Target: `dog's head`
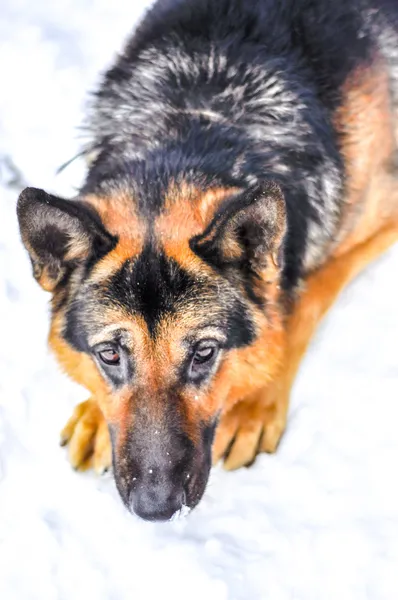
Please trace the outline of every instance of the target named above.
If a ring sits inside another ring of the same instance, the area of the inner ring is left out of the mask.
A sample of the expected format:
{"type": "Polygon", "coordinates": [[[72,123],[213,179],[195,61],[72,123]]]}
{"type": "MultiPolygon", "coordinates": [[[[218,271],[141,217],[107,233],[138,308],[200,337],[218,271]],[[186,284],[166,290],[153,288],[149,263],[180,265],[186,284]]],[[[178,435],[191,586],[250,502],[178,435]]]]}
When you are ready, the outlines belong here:
{"type": "Polygon", "coordinates": [[[282,328],[279,301],[279,287],[286,225],[284,200],[279,186],[269,182],[248,190],[214,188],[204,192],[188,185],[173,186],[167,193],[161,210],[144,216],[128,191],[105,195],[86,195],[76,201],[67,201],[33,188],[26,189],[19,198],[18,214],[22,238],[31,258],[34,275],[43,288],[52,293],[52,320],[50,343],[60,362],[71,376],[90,390],[98,401],[110,429],[116,482],[125,505],[145,519],[167,519],[183,505],[194,507],[203,495],[210,469],[212,440],[220,416],[234,401],[246,396],[265,384],[277,366],[282,328]]]}

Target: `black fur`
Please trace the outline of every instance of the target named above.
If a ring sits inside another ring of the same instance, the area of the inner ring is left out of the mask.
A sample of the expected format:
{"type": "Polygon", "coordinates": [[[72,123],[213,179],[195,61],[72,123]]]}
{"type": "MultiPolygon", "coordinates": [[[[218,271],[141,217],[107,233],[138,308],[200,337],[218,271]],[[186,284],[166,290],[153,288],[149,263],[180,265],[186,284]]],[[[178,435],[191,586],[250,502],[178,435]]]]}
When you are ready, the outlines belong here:
{"type": "Polygon", "coordinates": [[[178,303],[183,301],[189,294],[193,295],[195,288],[195,280],[174,261],[168,258],[159,250],[149,243],[144,248],[137,260],[131,265],[128,261],[113,278],[109,288],[109,293],[112,297],[116,298],[130,309],[143,315],[146,321],[150,335],[154,337],[156,332],[156,327],[162,317],[167,313],[175,312],[178,307],[178,303]]]}
{"type": "Polygon", "coordinates": [[[163,193],[171,180],[187,179],[204,187],[219,185],[246,187],[266,177],[281,183],[286,200],[289,226],[285,253],[284,282],[286,289],[294,288],[303,274],[323,262],[338,227],[343,195],[344,168],[339,149],[339,139],[332,122],[333,114],[340,104],[342,86],[354,68],[369,62],[378,46],[382,20],[396,25],[398,9],[391,0],[200,0],[159,0],[146,16],[123,53],[106,75],[93,103],[93,111],[88,125],[91,135],[89,146],[96,149],[97,157],[89,173],[84,191],[106,192],[118,185],[130,187],[139,199],[140,210],[150,218],[162,209],[163,193]]]}

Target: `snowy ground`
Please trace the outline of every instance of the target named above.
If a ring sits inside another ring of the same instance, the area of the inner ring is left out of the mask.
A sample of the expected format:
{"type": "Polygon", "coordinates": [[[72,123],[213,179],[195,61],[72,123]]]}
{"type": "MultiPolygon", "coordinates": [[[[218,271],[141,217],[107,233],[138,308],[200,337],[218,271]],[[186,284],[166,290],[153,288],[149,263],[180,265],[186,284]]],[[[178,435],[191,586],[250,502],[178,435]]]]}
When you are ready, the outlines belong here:
{"type": "Polygon", "coordinates": [[[54,170],[77,152],[76,126],[81,120],[84,97],[145,6],[138,0],[53,0],[2,0],[0,16],[0,58],[2,87],[0,100],[0,317],[2,337],[0,347],[0,599],[5,600],[148,600],[158,597],[176,600],[389,600],[398,599],[398,375],[397,344],[398,322],[398,246],[346,291],[318,335],[295,388],[288,430],[277,456],[262,456],[253,467],[230,475],[217,468],[202,503],[186,520],[163,524],[146,524],[125,513],[111,479],[77,474],[68,466],[64,450],[58,447],[58,434],[74,403],[85,398],[85,393],[62,376],[46,350],[47,298],[30,276],[30,266],[18,238],[15,213],[18,186],[24,182],[68,195],[80,182],[84,167],[78,162],[57,177],[54,170]],[[22,175],[16,177],[10,159],[22,175]]]}

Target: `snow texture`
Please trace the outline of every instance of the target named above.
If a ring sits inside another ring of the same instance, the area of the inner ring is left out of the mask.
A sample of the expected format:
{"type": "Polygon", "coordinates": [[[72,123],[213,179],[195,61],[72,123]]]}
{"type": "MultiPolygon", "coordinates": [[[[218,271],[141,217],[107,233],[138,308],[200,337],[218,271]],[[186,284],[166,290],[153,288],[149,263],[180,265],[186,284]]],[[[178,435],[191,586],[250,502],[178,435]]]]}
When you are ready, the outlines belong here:
{"type": "Polygon", "coordinates": [[[156,598],[179,600],[392,600],[398,598],[398,377],[397,354],[398,246],[365,272],[343,295],[319,332],[294,389],[287,433],[276,456],[261,456],[252,468],[229,474],[216,467],[202,503],[188,517],[164,524],[148,524],[128,515],[118,497],[111,477],[76,474],[69,466],[65,450],[58,447],[58,435],[74,404],[86,398],[85,392],[62,376],[47,349],[48,297],[32,280],[29,262],[19,240],[15,214],[16,196],[24,182],[67,196],[80,184],[85,165],[77,161],[57,177],[56,169],[79,150],[78,131],[87,91],[93,88],[100,70],[106,67],[145,7],[139,0],[53,0],[2,0],[0,16],[0,58],[2,87],[0,97],[0,324],[0,599],[5,600],[148,600],[156,598]]]}

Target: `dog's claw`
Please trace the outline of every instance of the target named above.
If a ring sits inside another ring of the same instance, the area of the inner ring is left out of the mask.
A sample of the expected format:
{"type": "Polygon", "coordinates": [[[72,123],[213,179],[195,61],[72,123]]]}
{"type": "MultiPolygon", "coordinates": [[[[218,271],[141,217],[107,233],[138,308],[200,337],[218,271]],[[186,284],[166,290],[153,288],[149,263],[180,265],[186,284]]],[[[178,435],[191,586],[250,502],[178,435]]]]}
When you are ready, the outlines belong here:
{"type": "Polygon", "coordinates": [[[96,474],[100,476],[102,476],[106,474],[109,471],[109,467],[104,465],[100,466],[102,467],[97,467],[95,470],[96,474]]]}
{"type": "Polygon", "coordinates": [[[106,422],[97,404],[94,400],[87,400],[76,407],[71,417],[62,431],[60,437],[60,446],[68,445],[68,454],[70,462],[73,468],[79,471],[84,471],[93,467],[97,474],[102,474],[111,467],[111,446],[109,434],[106,422]]]}
{"type": "Polygon", "coordinates": [[[285,429],[285,415],[273,405],[267,406],[260,402],[253,402],[247,403],[243,401],[234,406],[222,419],[218,427],[213,447],[213,465],[220,460],[224,460],[224,469],[232,470],[251,465],[259,452],[274,452],[285,429]]]}

